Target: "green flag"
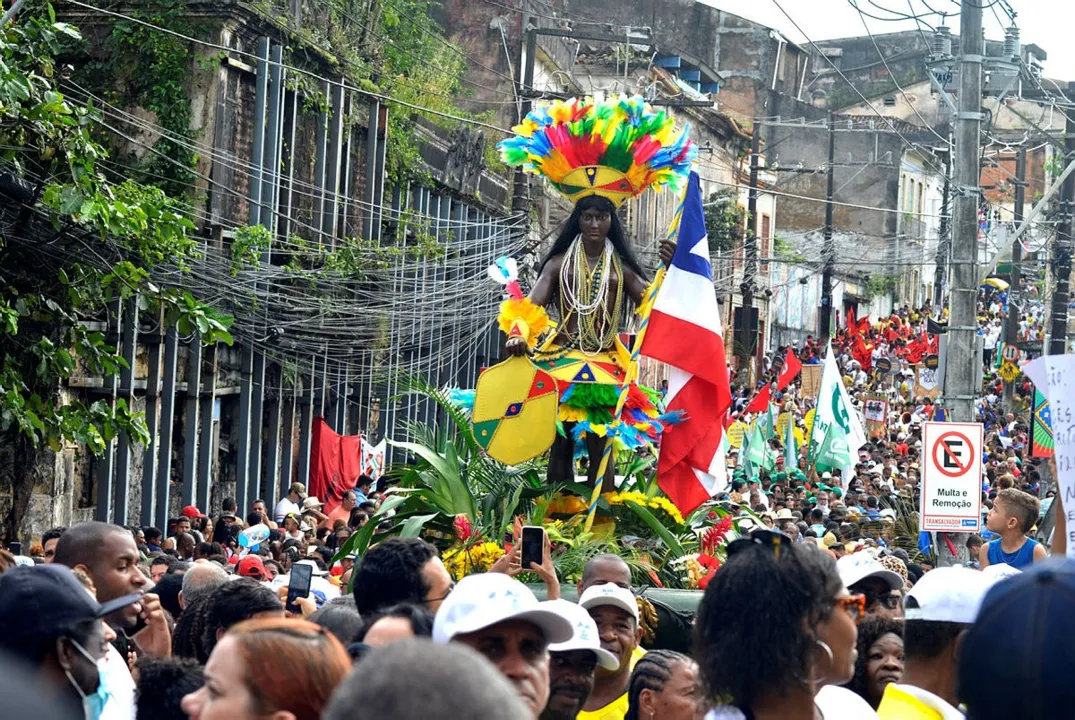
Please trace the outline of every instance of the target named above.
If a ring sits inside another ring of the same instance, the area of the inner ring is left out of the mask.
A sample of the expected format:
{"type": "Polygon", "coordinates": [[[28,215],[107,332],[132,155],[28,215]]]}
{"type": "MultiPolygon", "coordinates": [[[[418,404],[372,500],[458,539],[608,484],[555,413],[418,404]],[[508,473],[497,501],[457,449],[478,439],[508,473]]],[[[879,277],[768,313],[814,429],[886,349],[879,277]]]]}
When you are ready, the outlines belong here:
{"type": "Polygon", "coordinates": [[[798,467],[798,450],[796,446],[794,431],[794,421],[789,411],[784,440],[784,463],[785,471],[789,472],[793,468],[798,467]]]}
{"type": "Polygon", "coordinates": [[[761,426],[761,422],[756,422],[754,429],[750,436],[749,445],[746,454],[746,459],[756,466],[764,466],[767,443],[765,439],[764,432],[761,426]]]}
{"type": "Polygon", "coordinates": [[[757,422],[761,423],[763,436],[767,440],[776,436],[775,429],[775,421],[771,403],[764,414],[759,417],[757,422]]]}
{"type": "Polygon", "coordinates": [[[834,355],[830,344],[823,366],[810,445],[810,455],[816,464],[821,461],[820,455],[823,443],[831,426],[836,425],[841,431],[835,436],[841,441],[848,459],[846,464],[839,467],[847,473],[853,468],[852,456],[857,456],[858,449],[866,443],[866,436],[857,412],[850,403],[850,399],[841,379],[834,355]]]}
{"type": "Polygon", "coordinates": [[[764,430],[761,426],[761,423],[756,423],[755,428],[751,436],[746,457],[752,466],[768,471],[772,471],[775,467],[776,453],[769,444],[764,434],[764,430]]]}
{"type": "Polygon", "coordinates": [[[832,423],[827,429],[817,450],[814,461],[817,470],[822,471],[837,469],[843,470],[853,464],[845,432],[839,423],[832,423]]]}

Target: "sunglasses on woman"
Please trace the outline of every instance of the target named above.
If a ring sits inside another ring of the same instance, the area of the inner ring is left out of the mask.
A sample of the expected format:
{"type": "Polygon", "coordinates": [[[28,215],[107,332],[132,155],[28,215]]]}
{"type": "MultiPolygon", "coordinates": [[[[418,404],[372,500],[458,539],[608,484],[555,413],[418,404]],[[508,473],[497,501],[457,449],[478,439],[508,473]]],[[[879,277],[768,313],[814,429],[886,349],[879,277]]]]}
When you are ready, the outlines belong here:
{"type": "Polygon", "coordinates": [[[866,596],[862,594],[856,594],[834,600],[834,605],[842,608],[847,611],[857,625],[865,615],[867,605],[866,600],[866,596]]]}

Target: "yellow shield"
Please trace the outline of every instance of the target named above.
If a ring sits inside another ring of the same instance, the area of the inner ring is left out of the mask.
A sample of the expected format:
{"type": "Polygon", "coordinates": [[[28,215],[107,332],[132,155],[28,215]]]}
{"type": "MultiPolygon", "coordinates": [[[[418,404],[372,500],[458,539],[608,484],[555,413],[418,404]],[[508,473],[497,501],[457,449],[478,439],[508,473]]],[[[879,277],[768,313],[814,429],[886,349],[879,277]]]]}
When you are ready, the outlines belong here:
{"type": "Polygon", "coordinates": [[[546,372],[537,368],[526,357],[513,357],[485,370],[479,378],[476,387],[472,419],[474,438],[490,457],[508,465],[515,465],[538,456],[550,448],[555,437],[558,398],[555,380],[546,372]]]}

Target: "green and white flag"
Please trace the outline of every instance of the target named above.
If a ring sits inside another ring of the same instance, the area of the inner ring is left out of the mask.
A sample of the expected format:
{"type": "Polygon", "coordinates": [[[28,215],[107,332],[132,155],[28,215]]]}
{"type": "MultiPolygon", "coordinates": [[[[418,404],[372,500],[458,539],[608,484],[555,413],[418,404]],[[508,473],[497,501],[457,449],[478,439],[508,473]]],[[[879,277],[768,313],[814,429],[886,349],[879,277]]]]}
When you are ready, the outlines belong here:
{"type": "Polygon", "coordinates": [[[822,439],[814,460],[815,467],[821,472],[839,469],[845,474],[847,474],[846,468],[854,465],[849,449],[844,430],[839,424],[833,423],[827,429],[822,439]]]}
{"type": "Polygon", "coordinates": [[[810,443],[810,454],[816,464],[820,464],[820,452],[830,433],[830,427],[834,425],[839,428],[829,441],[844,449],[830,448],[827,460],[831,462],[846,455],[845,465],[831,466],[840,468],[846,481],[851,476],[859,449],[867,440],[861,418],[850,402],[849,397],[841,379],[837,363],[830,343],[823,367],[810,443]]]}
{"type": "Polygon", "coordinates": [[[784,445],[784,470],[788,472],[793,468],[798,467],[798,451],[794,434],[795,424],[790,412],[789,412],[785,430],[784,445]]]}

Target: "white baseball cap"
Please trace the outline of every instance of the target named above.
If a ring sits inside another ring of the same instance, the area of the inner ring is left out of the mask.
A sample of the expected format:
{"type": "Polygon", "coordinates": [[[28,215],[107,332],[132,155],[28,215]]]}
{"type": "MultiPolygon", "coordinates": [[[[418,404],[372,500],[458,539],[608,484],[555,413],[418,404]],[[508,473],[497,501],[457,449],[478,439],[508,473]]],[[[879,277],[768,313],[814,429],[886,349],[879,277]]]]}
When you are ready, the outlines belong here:
{"type": "Polygon", "coordinates": [[[993,583],[1018,575],[1022,575],[1022,570],[1004,563],[990,565],[980,571],[992,579],[993,583]]]}
{"type": "Polygon", "coordinates": [[[893,590],[902,588],[904,583],[900,575],[886,568],[870,554],[863,552],[856,553],[842,557],[837,561],[837,568],[844,585],[849,588],[859,582],[869,577],[876,577],[886,582],[893,590]]]}
{"type": "Polygon", "coordinates": [[[520,582],[504,574],[490,572],[464,577],[444,601],[435,616],[432,638],[435,642],[447,643],[457,635],[472,633],[509,620],[520,620],[532,623],[542,631],[548,644],[570,641],[574,631],[571,623],[559,613],[537,600],[532,591],[520,582]]]}
{"type": "Polygon", "coordinates": [[[982,601],[990,588],[1002,578],[999,574],[989,574],[968,568],[955,566],[938,568],[925,573],[913,587],[905,600],[905,615],[908,621],[914,620],[970,624],[975,621],[982,601]],[[906,605],[912,597],[917,607],[906,605]]]}
{"type": "Polygon", "coordinates": [[[587,611],[578,605],[562,599],[557,599],[542,604],[557,612],[572,624],[573,632],[572,638],[565,642],[552,644],[547,648],[551,652],[564,652],[580,650],[590,650],[596,655],[598,665],[608,670],[616,670],[620,667],[618,658],[610,652],[601,648],[599,631],[595,622],[590,616],[587,611]]]}
{"type": "Polygon", "coordinates": [[[312,574],[315,576],[324,576],[329,573],[325,570],[321,570],[313,559],[302,559],[293,564],[296,565],[308,565],[312,567],[312,574]]]}
{"type": "Polygon", "coordinates": [[[639,613],[636,599],[631,591],[611,583],[590,586],[583,593],[579,600],[579,605],[586,610],[603,605],[609,605],[625,611],[635,619],[636,623],[639,619],[639,613]]]}

